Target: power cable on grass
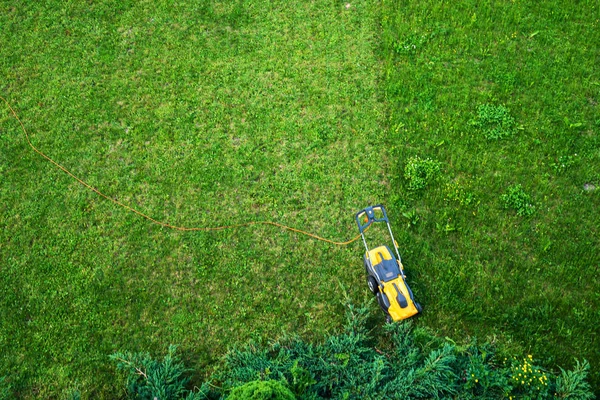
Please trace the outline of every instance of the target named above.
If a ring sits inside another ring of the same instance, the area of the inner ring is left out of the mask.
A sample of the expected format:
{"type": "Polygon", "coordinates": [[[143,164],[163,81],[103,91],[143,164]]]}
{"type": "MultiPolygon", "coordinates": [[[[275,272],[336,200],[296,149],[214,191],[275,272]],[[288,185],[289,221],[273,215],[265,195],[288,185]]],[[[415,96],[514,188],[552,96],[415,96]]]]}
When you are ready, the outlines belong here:
{"type": "Polygon", "coordinates": [[[70,170],[55,161],[32,144],[30,137],[24,125],[11,105],[4,97],[0,96],[20,125],[28,144],[34,151],[82,185],[93,192],[117,205],[150,221],[165,228],[182,231],[215,231],[239,228],[257,225],[268,225],[273,226],[300,234],[308,236],[314,239],[334,245],[343,246],[350,244],[358,240],[361,236],[360,234],[347,241],[336,241],[325,238],[309,232],[272,221],[252,221],[229,225],[210,227],[190,227],[174,225],[158,220],[140,211],[105,194],[82,179],[73,174],[70,170]]]}

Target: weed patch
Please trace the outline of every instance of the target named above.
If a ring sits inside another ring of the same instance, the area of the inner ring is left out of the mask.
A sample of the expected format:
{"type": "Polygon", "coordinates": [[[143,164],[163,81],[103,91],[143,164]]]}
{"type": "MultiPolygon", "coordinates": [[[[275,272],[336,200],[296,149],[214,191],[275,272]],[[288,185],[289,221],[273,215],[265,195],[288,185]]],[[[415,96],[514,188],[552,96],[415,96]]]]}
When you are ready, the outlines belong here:
{"type": "Polygon", "coordinates": [[[535,211],[535,207],[532,203],[531,196],[525,192],[520,184],[516,184],[509,187],[505,193],[500,196],[501,200],[505,209],[511,209],[516,211],[517,215],[522,216],[528,216],[532,215],[535,211]]]}
{"type": "Polygon", "coordinates": [[[422,158],[418,156],[415,156],[408,159],[404,168],[404,177],[408,183],[409,190],[416,191],[424,189],[426,186],[430,185],[440,177],[441,173],[441,163],[430,158],[422,158]]]}
{"type": "Polygon", "coordinates": [[[454,179],[452,182],[446,184],[445,189],[445,198],[447,201],[454,202],[458,204],[462,207],[469,207],[475,205],[476,201],[477,201],[474,192],[472,191],[459,181],[454,179]]]}
{"type": "Polygon", "coordinates": [[[487,139],[492,140],[504,139],[513,135],[515,131],[515,119],[510,114],[509,110],[503,105],[484,104],[479,106],[478,105],[476,116],[472,123],[487,139]]]}

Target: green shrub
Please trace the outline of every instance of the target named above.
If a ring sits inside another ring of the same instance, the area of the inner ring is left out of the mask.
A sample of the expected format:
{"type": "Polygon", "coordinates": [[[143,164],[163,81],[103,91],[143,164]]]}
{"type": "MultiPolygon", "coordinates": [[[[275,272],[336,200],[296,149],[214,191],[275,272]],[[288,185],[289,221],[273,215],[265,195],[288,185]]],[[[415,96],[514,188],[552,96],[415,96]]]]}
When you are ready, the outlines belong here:
{"type": "Polygon", "coordinates": [[[520,184],[517,184],[510,186],[505,194],[501,195],[501,199],[503,203],[504,209],[512,209],[516,211],[517,215],[522,216],[528,216],[533,214],[535,210],[535,206],[532,204],[532,200],[530,196],[525,192],[520,184]]]}
{"type": "Polygon", "coordinates": [[[414,191],[421,190],[438,178],[441,172],[441,164],[437,161],[427,158],[423,159],[417,156],[409,157],[404,169],[404,177],[408,182],[408,188],[414,191]]]}
{"type": "Polygon", "coordinates": [[[357,307],[348,305],[345,326],[341,332],[330,336],[320,343],[309,343],[297,337],[282,338],[266,346],[251,344],[230,350],[219,367],[210,379],[222,386],[211,385],[214,389],[195,393],[185,390],[184,367],[174,354],[174,347],[169,348],[169,354],[160,362],[152,360],[148,355],[115,354],[111,357],[119,362],[119,369],[128,372],[128,396],[138,399],[186,399],[225,398],[230,400],[245,399],[384,399],[429,399],[433,398],[480,399],[550,399],[556,394],[561,398],[586,400],[594,398],[587,380],[590,365],[586,362],[578,363],[573,371],[564,371],[557,377],[535,364],[533,357],[507,359],[499,357],[494,346],[488,343],[479,344],[475,341],[463,346],[436,337],[424,330],[414,329],[410,321],[388,324],[383,327],[387,345],[377,350],[367,322],[370,312],[367,306],[357,307]]]}
{"type": "Polygon", "coordinates": [[[590,367],[589,363],[585,361],[581,364],[578,360],[573,371],[566,371],[561,368],[561,375],[556,378],[556,396],[563,399],[571,399],[586,400],[595,398],[591,391],[591,387],[586,380],[590,367]]]}
{"type": "Polygon", "coordinates": [[[185,398],[190,399],[198,399],[203,398],[198,394],[194,393],[186,389],[186,385],[190,379],[183,375],[188,371],[185,367],[183,363],[176,354],[176,346],[170,345],[166,356],[161,361],[153,359],[148,353],[140,353],[118,352],[110,356],[110,359],[117,362],[117,369],[127,374],[127,393],[130,398],[144,400],[173,400],[185,398]]]}
{"type": "Polygon", "coordinates": [[[521,360],[514,358],[510,361],[509,366],[508,381],[513,389],[512,392],[531,398],[546,397],[550,396],[552,387],[549,381],[549,374],[544,371],[539,367],[533,364],[533,357],[529,355],[521,360]]]}
{"type": "Polygon", "coordinates": [[[227,399],[228,400],[294,400],[295,396],[285,385],[278,381],[270,380],[265,381],[259,380],[255,380],[233,389],[227,399]]]}
{"type": "Polygon", "coordinates": [[[224,388],[240,386],[255,381],[257,377],[293,382],[298,368],[302,368],[305,385],[294,392],[298,399],[324,399],[368,398],[405,399],[438,398],[473,398],[484,399],[515,398],[548,399],[561,387],[563,397],[588,399],[592,395],[587,379],[589,365],[585,363],[558,378],[534,364],[533,357],[528,356],[521,362],[517,358],[501,361],[492,345],[488,343],[479,345],[475,342],[462,346],[436,338],[423,330],[413,330],[411,321],[384,325],[384,330],[392,346],[385,351],[375,350],[366,323],[369,308],[348,306],[346,326],[341,333],[332,335],[322,343],[312,344],[297,338],[287,338],[276,341],[267,348],[250,344],[241,349],[234,349],[227,355],[216,379],[223,382],[224,388]]]}
{"type": "Polygon", "coordinates": [[[516,126],[514,118],[510,114],[509,110],[505,106],[501,105],[483,104],[478,107],[476,117],[472,122],[473,125],[483,132],[484,136],[488,139],[492,140],[501,139],[511,136],[515,132],[516,126]]]}

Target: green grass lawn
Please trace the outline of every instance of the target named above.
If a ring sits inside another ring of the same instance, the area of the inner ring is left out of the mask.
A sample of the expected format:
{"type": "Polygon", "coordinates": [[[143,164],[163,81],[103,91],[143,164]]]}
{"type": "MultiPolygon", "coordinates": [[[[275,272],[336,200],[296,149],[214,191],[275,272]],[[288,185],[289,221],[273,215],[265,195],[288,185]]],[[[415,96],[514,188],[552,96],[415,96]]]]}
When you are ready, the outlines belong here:
{"type": "MultiPolygon", "coordinates": [[[[206,1],[193,2],[31,2],[25,5],[0,4],[0,92],[17,110],[37,147],[100,190],[162,221],[185,226],[212,226],[248,221],[273,220],[341,241],[357,234],[352,215],[365,205],[382,202],[387,205],[415,294],[427,310],[418,323],[460,342],[469,336],[487,337],[516,352],[531,353],[546,365],[570,367],[574,357],[588,359],[596,371],[599,365],[600,282],[598,278],[600,209],[600,52],[598,5],[511,1],[495,4],[465,1],[445,5],[427,1],[380,2],[319,0],[310,2],[206,1]],[[411,159],[425,187],[412,190],[406,167],[411,159]]],[[[359,243],[339,248],[293,233],[263,226],[216,232],[179,232],[157,226],[93,194],[33,152],[6,106],[1,106],[0,121],[0,370],[20,398],[62,397],[76,387],[87,398],[112,398],[123,393],[107,355],[119,349],[163,354],[169,343],[179,344],[187,365],[202,373],[233,344],[292,332],[318,339],[342,324],[343,286],[349,297],[359,303],[366,295],[359,243]]]]}
{"type": "MultiPolygon", "coordinates": [[[[382,65],[376,57],[378,13],[376,5],[357,1],[349,8],[333,1],[299,2],[118,2],[100,4],[41,2],[18,7],[3,6],[1,13],[0,91],[20,114],[37,147],[105,193],[163,221],[186,226],[213,226],[253,220],[273,220],[341,241],[357,234],[352,214],[370,203],[382,201],[390,190],[387,172],[391,166],[385,147],[385,108],[378,85],[382,65]]],[[[77,387],[87,396],[113,398],[116,385],[108,355],[118,349],[162,352],[170,342],[179,344],[190,366],[201,368],[220,357],[229,345],[255,337],[273,337],[288,331],[318,338],[342,322],[340,282],[355,297],[364,297],[359,247],[336,247],[267,226],[210,233],[184,233],[161,228],[93,194],[30,150],[9,110],[2,106],[0,146],[1,285],[1,369],[22,397],[55,396],[77,387]]]]}

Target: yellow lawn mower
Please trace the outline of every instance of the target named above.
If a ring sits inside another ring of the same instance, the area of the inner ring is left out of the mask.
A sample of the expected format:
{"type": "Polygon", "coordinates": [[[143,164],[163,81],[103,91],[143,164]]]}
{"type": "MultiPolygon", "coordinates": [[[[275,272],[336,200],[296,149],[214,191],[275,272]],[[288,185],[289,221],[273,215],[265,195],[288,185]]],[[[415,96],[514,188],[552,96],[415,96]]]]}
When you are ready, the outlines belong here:
{"type": "Polygon", "coordinates": [[[388,322],[403,320],[422,312],[420,304],[414,301],[413,294],[406,281],[402,263],[397,244],[394,238],[386,211],[383,205],[369,206],[355,214],[355,218],[366,250],[363,260],[367,275],[367,281],[369,289],[376,297],[378,303],[384,312],[388,322]],[[369,250],[364,234],[366,230],[373,223],[386,223],[395,251],[395,256],[387,245],[382,245],[369,250]]]}

